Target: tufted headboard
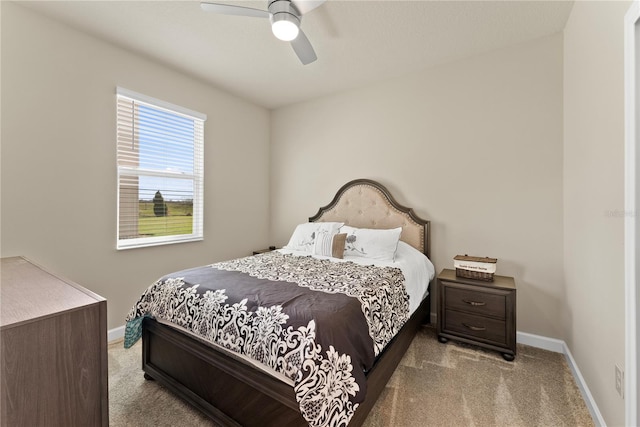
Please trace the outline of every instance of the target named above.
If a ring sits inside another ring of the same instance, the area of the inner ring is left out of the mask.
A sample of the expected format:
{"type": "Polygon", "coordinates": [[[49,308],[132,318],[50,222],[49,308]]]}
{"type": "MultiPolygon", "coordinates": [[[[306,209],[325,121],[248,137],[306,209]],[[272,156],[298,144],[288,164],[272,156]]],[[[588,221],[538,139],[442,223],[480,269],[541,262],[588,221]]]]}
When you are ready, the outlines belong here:
{"type": "Polygon", "coordinates": [[[309,222],[324,221],[334,221],[343,222],[347,225],[360,228],[386,229],[399,227],[403,228],[400,239],[419,250],[429,257],[430,253],[430,222],[417,216],[412,209],[400,205],[383,185],[375,181],[367,179],[358,179],[349,182],[340,188],[332,201],[327,205],[320,208],[317,214],[309,218],[309,222]]]}

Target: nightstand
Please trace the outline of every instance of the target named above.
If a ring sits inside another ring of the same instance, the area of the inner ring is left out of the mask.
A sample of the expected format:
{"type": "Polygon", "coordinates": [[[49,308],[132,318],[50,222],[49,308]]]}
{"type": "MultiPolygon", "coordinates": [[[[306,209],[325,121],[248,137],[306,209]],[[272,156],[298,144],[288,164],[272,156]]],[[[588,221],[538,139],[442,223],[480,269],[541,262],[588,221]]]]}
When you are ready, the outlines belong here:
{"type": "Polygon", "coordinates": [[[269,248],[257,250],[253,251],[253,255],[255,255],[270,252],[276,249],[276,247],[274,246],[270,246],[269,248]]]}
{"type": "Polygon", "coordinates": [[[510,361],[514,359],[516,352],[516,293],[515,280],[511,277],[494,275],[494,281],[490,282],[465,278],[456,276],[455,270],[445,269],[438,276],[438,306],[437,329],[439,341],[445,343],[450,339],[476,345],[501,352],[504,359],[510,361]]]}

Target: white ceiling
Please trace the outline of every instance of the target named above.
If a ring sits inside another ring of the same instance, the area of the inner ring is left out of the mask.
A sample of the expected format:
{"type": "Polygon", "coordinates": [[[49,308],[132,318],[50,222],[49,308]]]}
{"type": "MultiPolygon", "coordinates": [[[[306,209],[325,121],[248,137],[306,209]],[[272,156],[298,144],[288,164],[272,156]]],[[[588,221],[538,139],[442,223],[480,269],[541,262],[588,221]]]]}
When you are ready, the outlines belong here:
{"type": "MultiPolygon", "coordinates": [[[[198,0],[178,0],[174,1],[68,1],[18,2],[26,7],[66,23],[71,26],[178,69],[265,107],[274,108],[400,76],[446,62],[516,44],[562,31],[570,13],[573,1],[477,1],[331,0],[304,16],[301,27],[313,45],[318,57],[316,62],[303,66],[288,43],[277,40],[271,32],[268,20],[253,18],[212,14],[202,11],[198,0]]],[[[267,1],[223,0],[219,2],[266,9],[267,1]]]]}

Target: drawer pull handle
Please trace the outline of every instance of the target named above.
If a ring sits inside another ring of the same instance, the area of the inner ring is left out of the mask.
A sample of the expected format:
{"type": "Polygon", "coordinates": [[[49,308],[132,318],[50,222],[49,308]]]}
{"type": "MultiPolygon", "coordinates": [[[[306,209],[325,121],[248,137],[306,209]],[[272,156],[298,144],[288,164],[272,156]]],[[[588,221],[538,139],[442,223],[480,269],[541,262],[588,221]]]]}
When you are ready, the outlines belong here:
{"type": "Polygon", "coordinates": [[[476,331],[483,331],[487,329],[484,327],[480,327],[469,325],[465,323],[463,323],[463,327],[464,326],[471,330],[476,331]]]}
{"type": "Polygon", "coordinates": [[[487,304],[485,302],[481,302],[466,300],[464,300],[462,301],[472,306],[483,306],[487,304]]]}

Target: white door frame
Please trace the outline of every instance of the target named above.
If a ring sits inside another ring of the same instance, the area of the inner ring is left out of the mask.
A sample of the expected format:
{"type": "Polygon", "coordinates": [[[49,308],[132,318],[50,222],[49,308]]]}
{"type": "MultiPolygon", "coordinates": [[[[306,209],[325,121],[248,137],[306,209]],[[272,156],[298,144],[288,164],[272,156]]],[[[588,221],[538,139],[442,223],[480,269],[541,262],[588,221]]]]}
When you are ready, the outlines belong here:
{"type": "Polygon", "coordinates": [[[640,320],[638,311],[639,303],[638,281],[640,277],[636,256],[640,254],[638,234],[640,230],[640,212],[638,208],[640,186],[637,183],[637,174],[640,170],[640,150],[637,143],[640,132],[638,127],[640,111],[640,59],[640,0],[634,0],[625,17],[625,177],[625,339],[625,383],[624,387],[625,407],[625,425],[636,426],[640,424],[640,416],[638,412],[638,399],[640,395],[638,388],[640,381],[638,374],[638,334],[640,330],[640,320]]]}

